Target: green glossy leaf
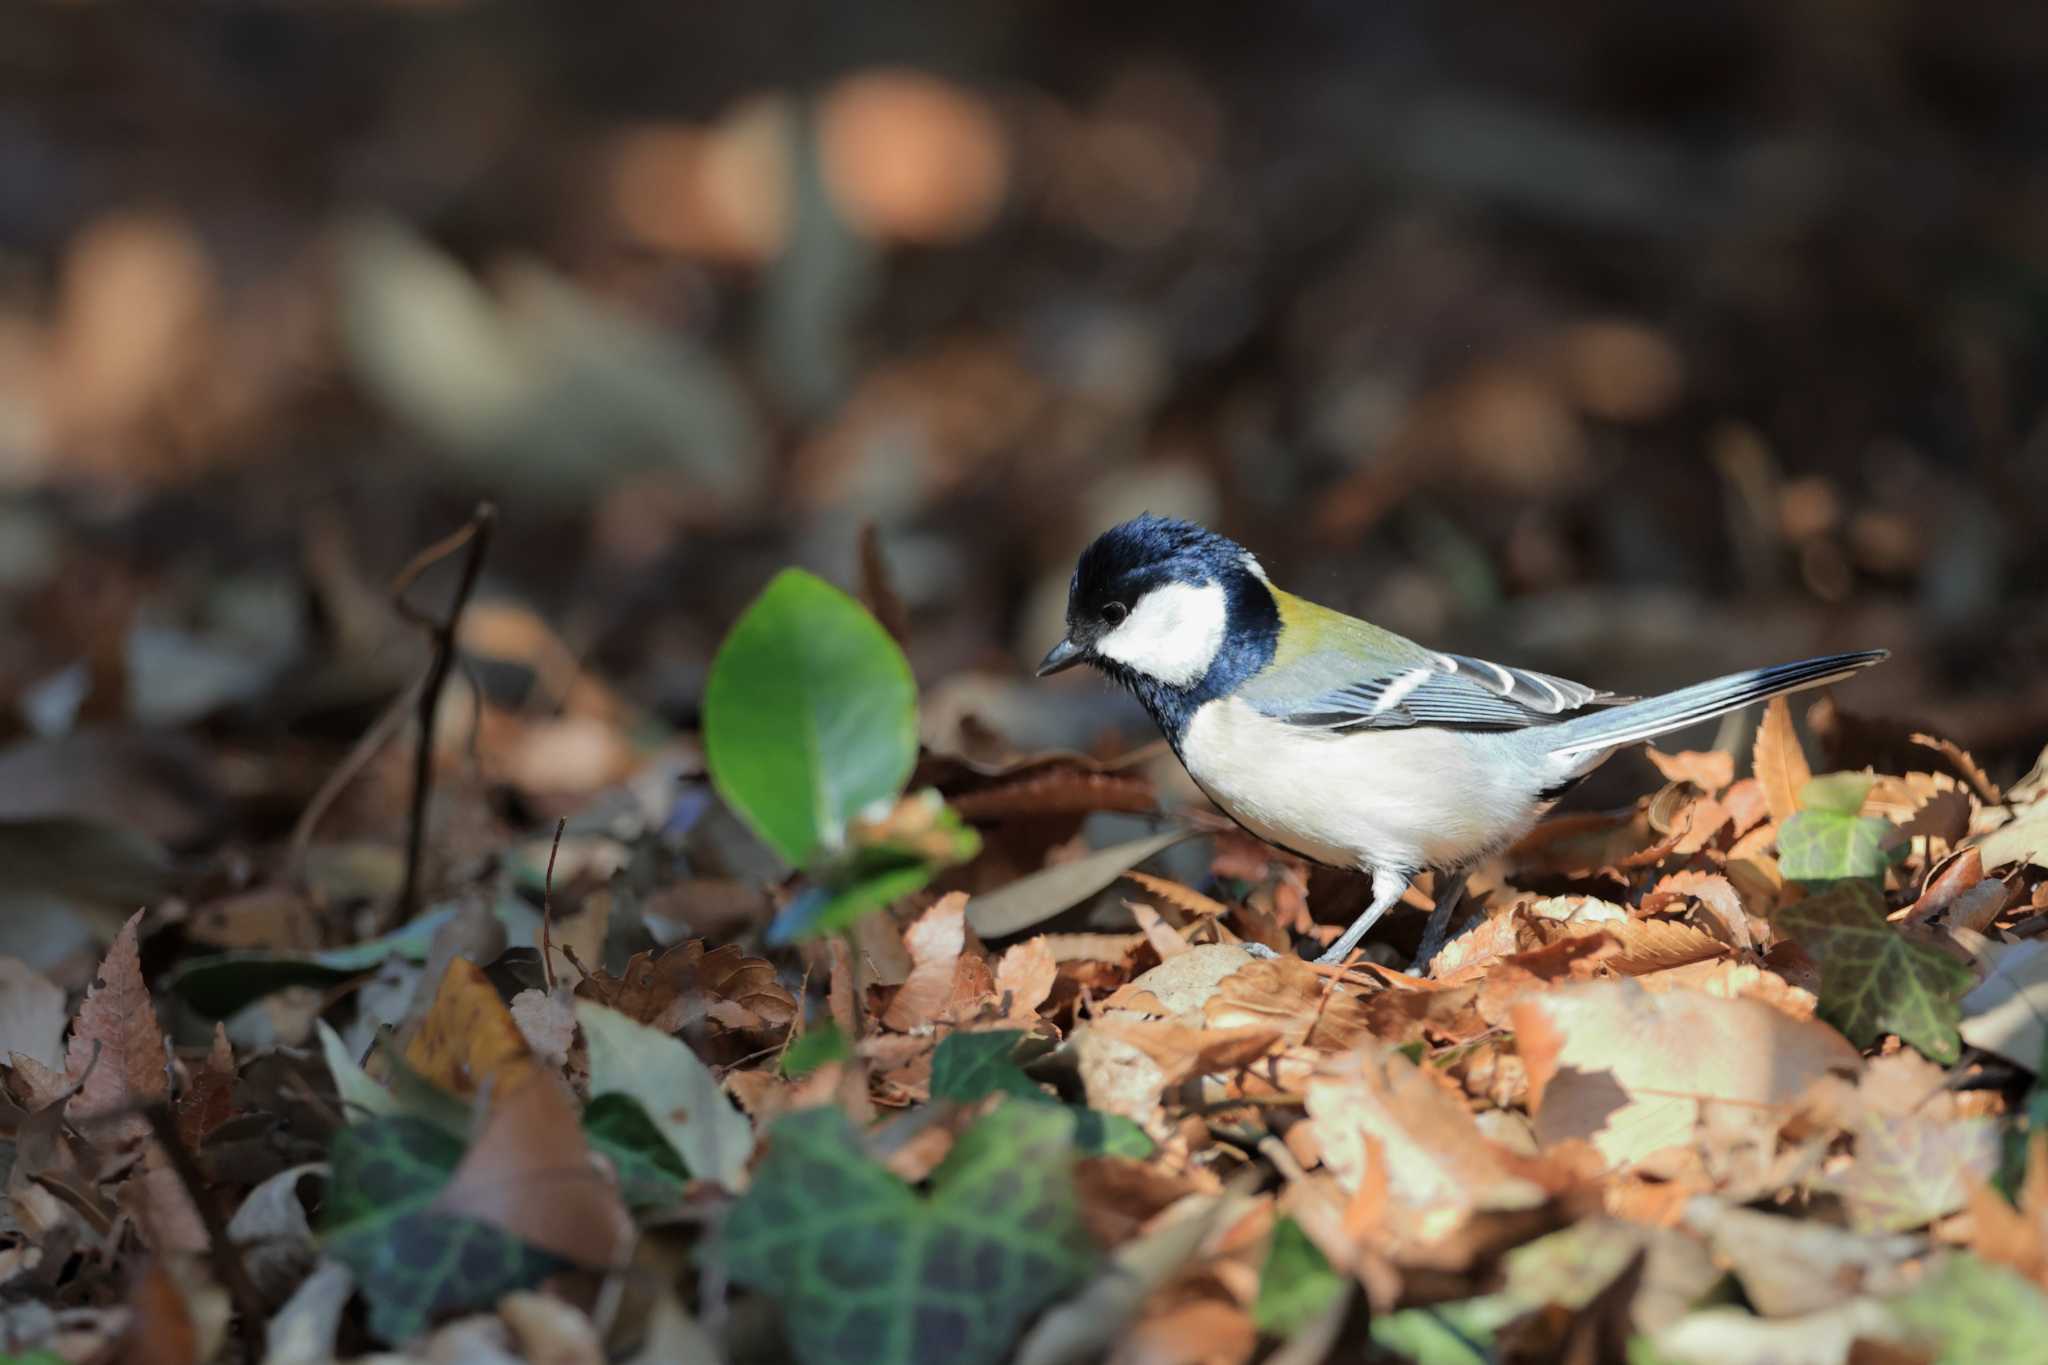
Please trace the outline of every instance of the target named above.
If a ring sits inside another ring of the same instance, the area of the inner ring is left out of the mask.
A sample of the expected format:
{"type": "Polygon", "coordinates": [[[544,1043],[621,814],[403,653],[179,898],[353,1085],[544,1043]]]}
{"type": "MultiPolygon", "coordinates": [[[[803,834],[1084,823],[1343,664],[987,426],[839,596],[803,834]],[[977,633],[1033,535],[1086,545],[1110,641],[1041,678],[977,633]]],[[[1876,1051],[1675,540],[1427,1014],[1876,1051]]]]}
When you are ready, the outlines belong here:
{"type": "Polygon", "coordinates": [[[1854,816],[1858,814],[1875,781],[1873,774],[1846,771],[1827,774],[1811,778],[1798,793],[1799,810],[1854,816]]]}
{"type": "Polygon", "coordinates": [[[1259,1330],[1270,1335],[1287,1336],[1324,1313],[1344,1288],[1344,1281],[1293,1218],[1284,1216],[1276,1222],[1262,1268],[1252,1317],[1259,1330]]]}
{"type": "Polygon", "coordinates": [[[1079,1106],[1069,1106],[1075,1118],[1075,1143],[1078,1153],[1087,1156],[1109,1156],[1140,1160],[1151,1157],[1157,1148],[1150,1136],[1134,1121],[1124,1116],[1079,1106]]]}
{"type": "Polygon", "coordinates": [[[804,1076],[832,1062],[845,1060],[853,1055],[850,1043],[835,1022],[829,1021],[808,1029],[796,1038],[784,1052],[781,1061],[781,1074],[792,1079],[804,1076]]]}
{"type": "Polygon", "coordinates": [[[703,722],[707,761],[720,796],[788,863],[798,867],[843,844],[847,825],[864,807],[896,797],[909,777],[917,753],[916,688],[906,659],[881,625],[853,598],[809,573],[791,568],[777,575],[734,624],[716,656],[706,685],[703,722]]]}
{"type": "Polygon", "coordinates": [[[250,1002],[291,985],[328,985],[374,970],[393,954],[417,962],[425,962],[434,935],[457,911],[452,906],[422,914],[388,934],[355,945],[316,952],[240,951],[193,958],[173,968],[164,982],[199,1013],[210,1018],[224,1018],[250,1002]]]}
{"type": "Polygon", "coordinates": [[[589,1143],[608,1157],[617,1173],[621,1197],[631,1208],[668,1207],[678,1202],[688,1175],[684,1163],[639,1102],[624,1094],[613,1093],[596,1096],[585,1108],[581,1122],[589,1143]]]}
{"type": "Polygon", "coordinates": [[[1774,921],[1779,930],[1797,940],[1821,964],[1820,1014],[1860,1047],[1870,1046],[1886,1033],[1894,1033],[1936,1061],[1953,1064],[1960,1054],[1960,999],[1976,981],[1971,969],[1936,949],[1911,942],[1886,920],[1882,894],[1869,882],[1851,879],[1777,910],[1774,921]]]}
{"type": "Polygon", "coordinates": [[[331,1150],[332,1171],[323,1223],[323,1250],[350,1268],[365,1295],[372,1334],[393,1345],[418,1335],[440,1316],[489,1305],[505,1293],[530,1286],[567,1265],[559,1258],[531,1247],[493,1225],[429,1209],[463,1154],[461,1142],[423,1119],[397,1115],[338,1131],[331,1150]]]}
{"type": "Polygon", "coordinates": [[[1003,1358],[1025,1321],[1084,1277],[1093,1258],[1081,1226],[1072,1177],[1072,1118],[1057,1105],[1004,1103],[965,1132],[932,1177],[932,1192],[924,1198],[864,1154],[852,1126],[836,1107],[801,1111],[777,1122],[754,1183],[727,1219],[723,1245],[732,1279],[778,1299],[790,1343],[805,1365],[857,1360],[882,1365],[994,1361],[1003,1358]]]}
{"type": "Polygon", "coordinates": [[[1825,810],[1800,810],[1786,821],[1779,835],[1780,867],[1787,878],[1809,885],[1824,884],[1851,878],[1881,879],[1891,858],[1883,843],[1895,828],[1883,819],[1825,810]]]}
{"type": "Polygon", "coordinates": [[[1961,1253],[1952,1253],[1936,1262],[1908,1294],[1888,1302],[1893,1316],[1908,1339],[1937,1349],[1939,1361],[1954,1363],[2041,1360],[2044,1342],[2048,1342],[2048,1295],[2015,1270],[1961,1253]]]}

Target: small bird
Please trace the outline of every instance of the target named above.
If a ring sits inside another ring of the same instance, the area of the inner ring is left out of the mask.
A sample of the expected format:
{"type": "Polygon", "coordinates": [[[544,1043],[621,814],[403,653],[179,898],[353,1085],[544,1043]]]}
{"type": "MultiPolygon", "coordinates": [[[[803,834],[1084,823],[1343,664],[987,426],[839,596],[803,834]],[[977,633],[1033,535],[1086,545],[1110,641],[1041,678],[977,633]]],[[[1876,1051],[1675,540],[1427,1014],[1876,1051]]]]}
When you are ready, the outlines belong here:
{"type": "Polygon", "coordinates": [[[1372,875],[1372,901],[1318,961],[1341,962],[1423,869],[1435,870],[1449,891],[1439,899],[1424,951],[1442,933],[1468,867],[1528,832],[1566,790],[1619,749],[1786,692],[1827,684],[1889,657],[1882,649],[1836,654],[1742,672],[1640,700],[1552,676],[1435,650],[1279,589],[1243,546],[1191,522],[1145,515],[1107,530],[1083,552],[1070,582],[1065,633],[1036,670],[1041,678],[1085,662],[1132,691],[1153,717],[1194,782],[1224,812],[1258,838],[1315,861],[1372,875]]]}

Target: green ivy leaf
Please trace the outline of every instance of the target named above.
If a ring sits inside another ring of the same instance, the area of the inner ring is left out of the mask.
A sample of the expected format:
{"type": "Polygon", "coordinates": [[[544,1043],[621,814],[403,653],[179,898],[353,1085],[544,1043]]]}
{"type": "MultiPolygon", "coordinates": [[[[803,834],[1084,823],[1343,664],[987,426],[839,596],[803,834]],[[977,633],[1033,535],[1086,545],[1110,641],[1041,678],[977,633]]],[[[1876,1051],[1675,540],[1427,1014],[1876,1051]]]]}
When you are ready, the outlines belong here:
{"type": "Polygon", "coordinates": [[[1072,1118],[1058,1105],[1005,1103],[964,1132],[932,1178],[932,1192],[925,1198],[862,1153],[856,1132],[836,1107],[802,1111],[778,1121],[753,1185],[727,1219],[723,1245],[733,1280],[777,1298],[795,1355],[807,1365],[854,1360],[886,1365],[1000,1360],[1031,1315],[1082,1279],[1093,1259],[1082,1231],[1071,1175],[1072,1118]]]}
{"type": "Polygon", "coordinates": [[[1529,1309],[1504,1292],[1458,1301],[1402,1310],[1374,1317],[1369,1330],[1374,1344],[1418,1365],[1492,1365],[1494,1335],[1529,1309]]]}
{"type": "MultiPolygon", "coordinates": [[[[1013,1055],[1025,1034],[1018,1030],[992,1030],[972,1033],[954,1033],[942,1040],[934,1054],[930,1093],[934,1099],[971,1103],[994,1093],[1004,1093],[1032,1102],[1059,1103],[1017,1065],[1013,1055]]],[[[1142,1159],[1151,1156],[1156,1146],[1142,1128],[1126,1117],[1070,1105],[1075,1118],[1075,1147],[1086,1156],[1118,1156],[1142,1159]]]]}
{"type": "Polygon", "coordinates": [[[392,1116],[338,1131],[330,1155],[332,1170],[323,1227],[324,1251],[349,1267],[365,1294],[371,1332],[386,1343],[399,1344],[419,1334],[440,1316],[490,1304],[507,1292],[530,1286],[567,1265],[562,1259],[535,1249],[493,1225],[429,1209],[462,1156],[462,1142],[432,1124],[412,1116],[392,1116]]]}
{"type": "Polygon", "coordinates": [[[783,1053],[780,1066],[783,1076],[793,1079],[802,1077],[832,1062],[845,1060],[853,1055],[850,1044],[835,1022],[827,1021],[800,1034],[783,1053]]]}
{"type": "Polygon", "coordinates": [[[682,1160],[638,1101],[624,1094],[614,1093],[595,1096],[585,1108],[581,1122],[589,1143],[609,1159],[617,1173],[621,1196],[630,1208],[669,1207],[678,1202],[689,1175],[682,1160]]]}
{"type": "Polygon", "coordinates": [[[1800,810],[1787,820],[1779,833],[1779,863],[1785,877],[1806,885],[1825,884],[1852,878],[1881,879],[1891,858],[1884,844],[1895,828],[1883,819],[1825,810],[1800,810]]]}
{"type": "Polygon", "coordinates": [[[1932,1266],[1909,1293],[1890,1301],[1889,1306],[1902,1331],[1913,1341],[1935,1347],[1944,1362],[2013,1361],[2037,1359],[2048,1334],[2048,1296],[2017,1271],[1962,1253],[1951,1253],[1932,1266]]]}
{"type": "Polygon", "coordinates": [[[1046,1099],[1045,1091],[1014,1062],[1014,1052],[1025,1035],[1021,1030],[992,1030],[972,1033],[954,1032],[942,1040],[934,1052],[930,1085],[932,1099],[971,1103],[998,1091],[1032,1100],[1046,1099]]]}
{"type": "Polygon", "coordinates": [[[1974,973],[1965,965],[1932,948],[1908,941],[1886,918],[1882,894],[1868,881],[1844,881],[1777,911],[1775,924],[1807,949],[1821,964],[1820,1013],[1860,1047],[1869,1046],[1886,1033],[1894,1033],[1935,1061],[1952,1064],[1960,1055],[1960,998],[1974,983],[1974,973]]]}
{"type": "Polygon", "coordinates": [[[714,660],[705,689],[703,725],[708,769],[723,800],[793,867],[842,846],[848,823],[867,806],[895,798],[909,777],[917,752],[916,689],[908,663],[885,629],[853,598],[809,573],[791,568],[777,575],[734,624],[714,660]]]}
{"type": "Polygon", "coordinates": [[[1292,1217],[1281,1217],[1275,1224],[1262,1270],[1252,1316],[1257,1329],[1269,1335],[1288,1336],[1325,1312],[1343,1288],[1344,1281],[1292,1217]]]}

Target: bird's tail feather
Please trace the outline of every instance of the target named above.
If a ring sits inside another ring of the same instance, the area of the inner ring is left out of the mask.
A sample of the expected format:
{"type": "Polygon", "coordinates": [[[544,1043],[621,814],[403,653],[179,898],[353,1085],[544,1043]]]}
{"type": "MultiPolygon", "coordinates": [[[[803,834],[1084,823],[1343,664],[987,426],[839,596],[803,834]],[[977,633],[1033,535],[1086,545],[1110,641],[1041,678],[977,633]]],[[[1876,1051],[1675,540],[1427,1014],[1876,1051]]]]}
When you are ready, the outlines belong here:
{"type": "Polygon", "coordinates": [[[1832,682],[1888,658],[1888,651],[1880,649],[1830,655],[1732,674],[1615,708],[1585,714],[1555,727],[1557,742],[1550,751],[1558,757],[1574,757],[1646,740],[1778,695],[1832,682]]]}

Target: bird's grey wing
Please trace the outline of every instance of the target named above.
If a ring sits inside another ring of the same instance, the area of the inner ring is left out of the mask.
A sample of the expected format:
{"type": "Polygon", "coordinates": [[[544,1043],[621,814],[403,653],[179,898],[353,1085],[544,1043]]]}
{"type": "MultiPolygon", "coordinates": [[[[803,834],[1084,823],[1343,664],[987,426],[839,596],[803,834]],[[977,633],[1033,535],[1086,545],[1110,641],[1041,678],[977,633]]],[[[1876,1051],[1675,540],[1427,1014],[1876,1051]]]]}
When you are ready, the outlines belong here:
{"type": "Polygon", "coordinates": [[[1458,655],[1432,653],[1424,660],[1285,699],[1280,688],[1269,685],[1246,698],[1259,709],[1295,725],[1334,732],[1426,726],[1482,730],[1507,730],[1552,723],[1589,708],[1616,704],[1629,699],[1562,678],[1458,655]]]}

